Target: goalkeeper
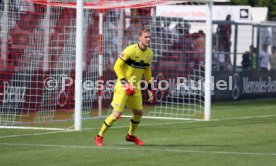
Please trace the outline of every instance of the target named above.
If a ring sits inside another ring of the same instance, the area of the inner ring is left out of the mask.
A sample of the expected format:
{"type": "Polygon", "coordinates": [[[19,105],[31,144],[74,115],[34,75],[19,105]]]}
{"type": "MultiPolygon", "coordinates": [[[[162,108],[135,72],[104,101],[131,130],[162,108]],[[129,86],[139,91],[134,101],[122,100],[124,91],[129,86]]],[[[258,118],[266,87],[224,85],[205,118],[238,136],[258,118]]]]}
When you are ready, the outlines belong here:
{"type": "Polygon", "coordinates": [[[151,71],[150,66],[153,56],[152,50],[148,47],[150,43],[150,31],[148,27],[143,27],[139,32],[139,40],[138,44],[134,44],[129,46],[125,48],[123,52],[117,60],[114,66],[114,69],[117,76],[117,81],[115,85],[113,99],[111,105],[113,109],[112,113],[106,118],[103,124],[101,129],[95,139],[96,146],[103,146],[103,137],[105,133],[112,125],[122,114],[126,105],[130,109],[132,109],[133,114],[130,121],[130,125],[129,130],[126,136],[126,141],[132,142],[137,145],[144,146],[144,142],[136,137],[134,134],[141,120],[143,114],[142,97],[141,91],[138,87],[138,82],[142,79],[143,73],[148,86],[149,102],[153,102],[154,98],[154,94],[151,85],[151,71]]]}

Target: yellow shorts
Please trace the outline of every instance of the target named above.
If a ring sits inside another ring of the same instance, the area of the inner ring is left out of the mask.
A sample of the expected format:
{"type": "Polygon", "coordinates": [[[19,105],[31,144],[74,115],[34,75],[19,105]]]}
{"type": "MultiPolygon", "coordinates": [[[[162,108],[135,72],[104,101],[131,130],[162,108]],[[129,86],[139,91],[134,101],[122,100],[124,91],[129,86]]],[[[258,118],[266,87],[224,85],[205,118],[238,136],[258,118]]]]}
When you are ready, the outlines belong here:
{"type": "Polygon", "coordinates": [[[115,111],[123,113],[122,112],[124,111],[126,105],[128,109],[137,110],[143,110],[142,101],[142,96],[141,91],[137,89],[135,94],[132,96],[127,96],[124,90],[120,90],[115,88],[114,90],[113,99],[111,105],[115,111]]]}

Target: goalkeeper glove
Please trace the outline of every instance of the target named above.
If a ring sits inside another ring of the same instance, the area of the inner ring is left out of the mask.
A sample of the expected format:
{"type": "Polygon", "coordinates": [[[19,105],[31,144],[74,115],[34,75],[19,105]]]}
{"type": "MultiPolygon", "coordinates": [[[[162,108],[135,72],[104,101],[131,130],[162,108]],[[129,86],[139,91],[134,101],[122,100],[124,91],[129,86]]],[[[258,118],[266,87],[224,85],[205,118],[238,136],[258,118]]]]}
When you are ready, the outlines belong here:
{"type": "Polygon", "coordinates": [[[135,94],[136,93],[134,88],[133,85],[128,83],[126,79],[125,80],[124,78],[120,80],[122,85],[124,86],[125,92],[127,96],[131,96],[135,94]]]}
{"type": "Polygon", "coordinates": [[[149,96],[148,102],[153,103],[155,96],[154,92],[151,88],[151,84],[149,84],[148,87],[147,91],[149,96]]]}

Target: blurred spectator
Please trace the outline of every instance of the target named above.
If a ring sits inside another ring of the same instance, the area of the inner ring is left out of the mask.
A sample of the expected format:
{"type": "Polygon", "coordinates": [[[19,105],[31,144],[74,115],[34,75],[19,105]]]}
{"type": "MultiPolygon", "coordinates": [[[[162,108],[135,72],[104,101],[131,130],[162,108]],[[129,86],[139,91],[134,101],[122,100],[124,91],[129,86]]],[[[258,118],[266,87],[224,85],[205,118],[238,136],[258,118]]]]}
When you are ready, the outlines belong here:
{"type": "Polygon", "coordinates": [[[256,49],[252,44],[250,47],[250,51],[252,51],[252,59],[251,68],[254,70],[256,70],[257,66],[257,60],[256,49]]]}
{"type": "Polygon", "coordinates": [[[231,22],[231,15],[227,15],[226,18],[225,22],[218,25],[217,30],[218,39],[219,45],[223,45],[225,53],[226,52],[230,52],[231,41],[231,37],[232,31],[230,20],[231,22]]]}
{"type": "Polygon", "coordinates": [[[176,31],[175,35],[176,33],[177,35],[177,40],[174,40],[173,45],[173,50],[180,50],[182,49],[181,46],[182,41],[181,41],[183,38],[184,32],[184,28],[182,24],[180,23],[179,23],[174,27],[174,31],[176,31]]]}
{"type": "Polygon", "coordinates": [[[178,41],[175,41],[172,48],[173,51],[176,51],[176,55],[178,55],[180,59],[181,62],[186,64],[180,67],[186,72],[189,73],[190,68],[194,68],[193,51],[193,41],[192,36],[189,31],[190,31],[190,24],[189,24],[186,22],[182,23],[184,24],[177,24],[175,28],[179,36],[178,37],[178,41]]]}
{"type": "Polygon", "coordinates": [[[216,45],[213,45],[212,48],[212,71],[219,71],[219,64],[217,56],[216,52],[217,54],[218,49],[216,45]]]}
{"type": "Polygon", "coordinates": [[[4,10],[4,0],[0,0],[0,12],[1,10],[0,15],[0,19],[2,16],[2,14],[4,10]]]}
{"type": "Polygon", "coordinates": [[[214,58],[219,64],[219,70],[221,71],[225,70],[225,54],[223,49],[223,45],[219,45],[218,51],[217,49],[214,53],[214,58]]]}
{"type": "Polygon", "coordinates": [[[194,57],[195,67],[198,67],[198,65],[203,65],[203,60],[205,53],[205,35],[203,31],[201,30],[199,30],[198,33],[197,32],[193,38],[194,57]]]}
{"type": "Polygon", "coordinates": [[[183,60],[186,65],[185,64],[185,69],[188,73],[190,69],[194,68],[193,55],[194,46],[193,45],[193,38],[191,33],[190,35],[190,24],[186,23],[184,23],[183,35],[181,35],[179,41],[180,41],[180,45],[179,49],[183,52],[183,60]]]}
{"type": "Polygon", "coordinates": [[[225,71],[233,71],[233,66],[231,62],[231,59],[230,58],[226,58],[225,61],[225,69],[224,67],[225,71]]]}
{"type": "Polygon", "coordinates": [[[173,47],[177,44],[179,40],[179,36],[183,34],[183,27],[182,23],[177,23],[172,29],[172,31],[171,29],[172,34],[171,38],[173,47]]]}
{"type": "Polygon", "coordinates": [[[271,70],[276,70],[276,46],[273,46],[272,49],[271,63],[271,70]]]}
{"type": "Polygon", "coordinates": [[[164,25],[162,30],[163,32],[163,36],[165,40],[165,49],[168,50],[172,48],[173,41],[172,40],[172,35],[173,33],[171,29],[170,28],[171,22],[167,21],[163,23],[165,24],[164,25]]]}
{"type": "Polygon", "coordinates": [[[190,25],[186,23],[184,23],[184,25],[183,29],[179,29],[179,34],[182,34],[179,37],[179,41],[177,43],[176,49],[179,50],[183,51],[184,52],[184,56],[189,56],[193,51],[193,41],[192,34],[190,34],[190,25]]]}
{"type": "Polygon", "coordinates": [[[115,69],[113,68],[115,63],[116,57],[115,59],[116,55],[117,54],[111,53],[106,53],[105,52],[104,57],[109,58],[107,59],[108,63],[108,64],[106,68],[108,68],[106,69],[112,71],[115,69]]]}
{"type": "Polygon", "coordinates": [[[163,47],[164,45],[163,44],[165,41],[163,37],[162,36],[163,34],[161,25],[160,21],[157,21],[156,24],[155,28],[154,26],[156,32],[155,34],[153,33],[155,35],[152,35],[151,43],[151,47],[153,51],[154,49],[154,53],[158,55],[162,55],[163,47]]]}
{"type": "Polygon", "coordinates": [[[193,42],[194,52],[196,57],[203,57],[203,56],[205,52],[205,33],[201,30],[200,29],[198,33],[196,33],[195,38],[192,39],[194,39],[193,42]]]}
{"type": "Polygon", "coordinates": [[[252,45],[249,47],[249,51],[248,51],[244,53],[243,52],[242,60],[241,65],[242,63],[243,70],[251,70],[252,65],[253,61],[254,47],[252,45]]]}
{"type": "Polygon", "coordinates": [[[222,45],[224,49],[226,61],[231,65],[230,53],[231,41],[232,28],[231,27],[231,15],[227,15],[226,18],[225,22],[218,25],[217,30],[218,41],[218,45],[222,45]]]}
{"type": "Polygon", "coordinates": [[[260,69],[264,71],[268,71],[268,68],[271,56],[269,52],[268,51],[268,46],[267,44],[263,44],[262,49],[262,50],[259,55],[259,65],[260,69]]]}

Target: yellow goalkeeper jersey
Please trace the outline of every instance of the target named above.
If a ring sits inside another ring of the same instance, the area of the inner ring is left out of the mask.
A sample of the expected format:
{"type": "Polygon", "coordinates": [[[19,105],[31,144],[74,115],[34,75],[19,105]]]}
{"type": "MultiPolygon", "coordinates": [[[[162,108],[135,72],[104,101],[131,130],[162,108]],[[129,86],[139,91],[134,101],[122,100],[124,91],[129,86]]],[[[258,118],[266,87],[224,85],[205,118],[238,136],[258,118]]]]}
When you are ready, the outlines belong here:
{"type": "Polygon", "coordinates": [[[137,88],[137,83],[142,79],[143,73],[147,82],[147,83],[151,83],[151,72],[150,65],[153,58],[153,52],[149,47],[144,50],[141,49],[138,44],[133,44],[124,49],[124,50],[119,57],[116,62],[114,66],[114,69],[116,74],[118,78],[117,82],[119,82],[123,78],[130,82],[137,88]]]}

